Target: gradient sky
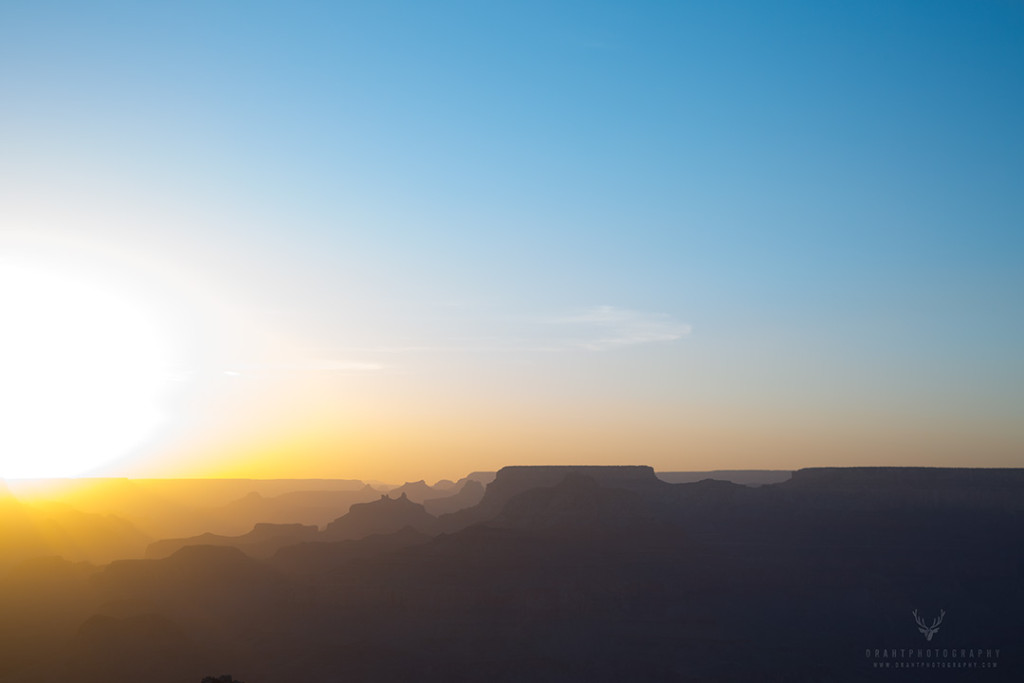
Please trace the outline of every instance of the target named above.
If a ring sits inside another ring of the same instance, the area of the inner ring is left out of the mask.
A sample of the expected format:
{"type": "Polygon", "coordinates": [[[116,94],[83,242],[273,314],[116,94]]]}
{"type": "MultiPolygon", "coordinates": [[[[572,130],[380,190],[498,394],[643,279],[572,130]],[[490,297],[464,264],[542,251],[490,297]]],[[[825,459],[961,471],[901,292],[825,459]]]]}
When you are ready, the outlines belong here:
{"type": "Polygon", "coordinates": [[[6,0],[0,14],[0,263],[27,265],[128,293],[161,319],[174,357],[159,426],[96,473],[160,476],[214,475],[433,479],[517,463],[632,463],[668,470],[894,464],[1024,466],[1024,2],[1005,0],[841,2],[58,2],[6,0]]]}

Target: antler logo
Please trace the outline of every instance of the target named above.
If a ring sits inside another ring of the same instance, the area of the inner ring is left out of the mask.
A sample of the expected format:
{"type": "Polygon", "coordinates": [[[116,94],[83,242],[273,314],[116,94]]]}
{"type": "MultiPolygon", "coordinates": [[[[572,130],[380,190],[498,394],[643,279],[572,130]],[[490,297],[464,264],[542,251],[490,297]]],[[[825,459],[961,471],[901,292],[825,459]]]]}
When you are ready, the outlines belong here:
{"type": "Polygon", "coordinates": [[[931,641],[933,636],[937,632],[945,614],[945,610],[940,610],[940,614],[938,618],[934,620],[930,626],[926,625],[923,619],[918,616],[916,608],[912,613],[919,628],[918,630],[923,634],[927,641],[931,641]]]}

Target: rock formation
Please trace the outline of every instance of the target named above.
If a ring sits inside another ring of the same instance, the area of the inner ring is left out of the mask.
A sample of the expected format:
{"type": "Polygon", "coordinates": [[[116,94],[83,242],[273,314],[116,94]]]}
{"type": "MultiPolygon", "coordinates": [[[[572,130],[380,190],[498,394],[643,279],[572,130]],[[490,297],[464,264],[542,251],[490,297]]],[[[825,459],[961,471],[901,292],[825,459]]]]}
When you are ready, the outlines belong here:
{"type": "Polygon", "coordinates": [[[422,505],[411,501],[405,493],[394,499],[384,493],[378,501],[353,505],[346,515],[329,524],[320,535],[320,541],[337,541],[363,538],[372,534],[384,534],[393,533],[407,527],[423,533],[431,534],[436,532],[437,518],[427,512],[422,505]]]}

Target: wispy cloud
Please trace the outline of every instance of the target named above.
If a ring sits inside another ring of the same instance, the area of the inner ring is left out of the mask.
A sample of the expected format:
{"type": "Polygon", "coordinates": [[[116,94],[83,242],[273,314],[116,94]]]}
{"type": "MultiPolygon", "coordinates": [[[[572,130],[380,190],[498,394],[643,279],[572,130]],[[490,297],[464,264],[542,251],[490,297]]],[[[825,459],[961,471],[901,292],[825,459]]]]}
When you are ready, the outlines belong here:
{"type": "Polygon", "coordinates": [[[501,363],[528,354],[556,354],[590,352],[607,352],[644,345],[673,343],[691,334],[691,326],[679,321],[670,314],[600,305],[554,315],[513,316],[467,311],[464,315],[447,316],[419,329],[406,329],[397,334],[381,334],[364,337],[362,345],[295,349],[291,357],[272,363],[241,364],[224,369],[223,375],[235,377],[324,375],[358,375],[415,371],[424,357],[442,355],[452,358],[490,358],[501,363]]]}
{"type": "Polygon", "coordinates": [[[620,308],[606,305],[585,308],[559,315],[516,317],[486,315],[459,320],[456,325],[463,334],[434,339],[433,343],[355,347],[340,350],[344,354],[467,353],[563,352],[576,350],[605,351],[637,345],[672,342],[686,337],[691,331],[691,326],[680,322],[668,314],[620,308]]]}
{"type": "Polygon", "coordinates": [[[624,309],[611,306],[596,306],[554,320],[559,325],[579,328],[579,336],[569,341],[568,345],[593,351],[602,351],[643,344],[671,342],[681,339],[690,334],[692,327],[676,320],[668,314],[624,309]]]}

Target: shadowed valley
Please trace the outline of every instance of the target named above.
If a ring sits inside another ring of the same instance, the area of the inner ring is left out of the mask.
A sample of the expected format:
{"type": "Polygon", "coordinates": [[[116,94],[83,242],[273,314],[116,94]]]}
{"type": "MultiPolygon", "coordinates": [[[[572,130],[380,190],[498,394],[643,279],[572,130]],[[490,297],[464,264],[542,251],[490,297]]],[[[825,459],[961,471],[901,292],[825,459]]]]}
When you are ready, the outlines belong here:
{"type": "Polygon", "coordinates": [[[0,499],[9,534],[0,589],[0,681],[194,681],[228,672],[245,683],[304,681],[864,681],[883,680],[900,663],[900,680],[1019,680],[1024,590],[1024,471],[914,468],[806,469],[792,473],[716,473],[717,479],[672,473],[687,483],[669,483],[646,467],[507,467],[496,473],[432,487],[420,481],[383,492],[358,482],[320,485],[210,482],[216,504],[206,504],[182,483],[119,482],[110,485],[153,492],[152,502],[133,498],[136,512],[176,506],[188,512],[179,529],[206,521],[214,531],[157,540],[145,514],[134,520],[129,509],[80,512],[21,502],[8,491],[0,499]],[[93,534],[121,540],[105,548],[108,562],[73,552],[93,534]],[[917,618],[936,628],[928,640],[917,618]]]}

